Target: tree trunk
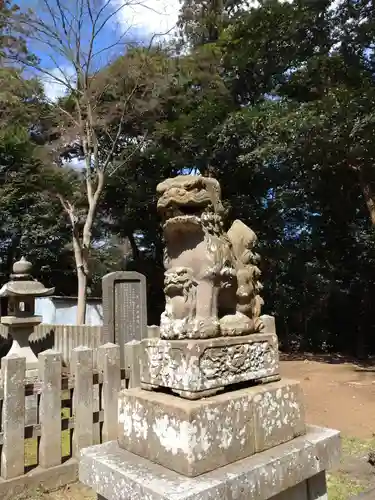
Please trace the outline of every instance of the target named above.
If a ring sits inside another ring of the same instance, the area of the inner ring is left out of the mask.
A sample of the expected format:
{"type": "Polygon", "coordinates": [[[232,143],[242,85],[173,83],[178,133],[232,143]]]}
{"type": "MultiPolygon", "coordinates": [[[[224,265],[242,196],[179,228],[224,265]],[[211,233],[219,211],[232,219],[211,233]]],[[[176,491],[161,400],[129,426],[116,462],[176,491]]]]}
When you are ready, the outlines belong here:
{"type": "Polygon", "coordinates": [[[375,198],[373,190],[369,182],[366,182],[363,173],[361,169],[359,169],[359,177],[361,189],[363,194],[367,209],[369,213],[372,226],[375,226],[375,198]]]}
{"type": "Polygon", "coordinates": [[[139,250],[137,246],[135,238],[133,233],[132,232],[128,234],[128,238],[131,248],[132,253],[132,257],[133,261],[137,261],[139,258],[139,250]]]}
{"type": "Polygon", "coordinates": [[[11,244],[8,249],[6,261],[6,272],[9,276],[12,272],[13,265],[15,261],[17,248],[19,247],[21,241],[21,237],[22,236],[19,235],[12,237],[11,244]]]}
{"type": "Polygon", "coordinates": [[[87,292],[87,276],[84,270],[83,266],[77,267],[78,289],[77,310],[77,314],[76,321],[78,325],[83,325],[86,321],[86,314],[87,292]]]}
{"type": "Polygon", "coordinates": [[[98,176],[98,184],[94,194],[92,192],[92,184],[88,177],[87,184],[87,194],[89,203],[89,207],[83,229],[82,236],[82,240],[79,239],[79,235],[73,231],[73,241],[75,258],[76,262],[78,282],[77,322],[77,324],[85,324],[86,318],[87,290],[89,271],[89,262],[92,234],[92,229],[97,208],[100,196],[102,192],[104,184],[104,173],[99,170],[97,174],[98,176]]]}
{"type": "Polygon", "coordinates": [[[87,287],[88,271],[88,265],[87,258],[80,242],[79,233],[75,225],[73,228],[73,244],[74,254],[76,266],[78,287],[77,296],[77,309],[76,322],[79,326],[85,324],[86,318],[87,287]]]}
{"type": "Polygon", "coordinates": [[[363,332],[361,328],[360,327],[358,333],[357,331],[356,340],[355,357],[359,360],[365,360],[367,357],[366,351],[365,340],[363,332]]]}

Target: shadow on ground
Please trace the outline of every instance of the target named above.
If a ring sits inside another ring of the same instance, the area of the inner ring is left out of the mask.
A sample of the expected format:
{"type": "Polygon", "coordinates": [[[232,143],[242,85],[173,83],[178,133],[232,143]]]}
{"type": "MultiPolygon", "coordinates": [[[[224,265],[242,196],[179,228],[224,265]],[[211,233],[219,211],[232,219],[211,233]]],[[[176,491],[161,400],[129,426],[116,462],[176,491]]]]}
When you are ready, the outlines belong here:
{"type": "Polygon", "coordinates": [[[280,359],[283,361],[303,361],[307,360],[321,363],[334,364],[351,364],[355,365],[354,369],[357,371],[363,371],[374,372],[375,376],[375,356],[370,357],[365,360],[356,358],[355,357],[338,354],[320,354],[305,352],[296,352],[292,353],[280,352],[280,359]]]}

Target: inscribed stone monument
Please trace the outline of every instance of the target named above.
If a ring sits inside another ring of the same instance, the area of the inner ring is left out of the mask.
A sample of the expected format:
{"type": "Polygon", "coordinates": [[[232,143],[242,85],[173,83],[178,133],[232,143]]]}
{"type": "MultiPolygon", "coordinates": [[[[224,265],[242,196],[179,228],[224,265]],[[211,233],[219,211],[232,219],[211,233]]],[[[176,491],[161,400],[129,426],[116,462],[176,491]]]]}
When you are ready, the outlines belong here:
{"type": "Polygon", "coordinates": [[[165,275],[164,288],[166,304],[160,323],[160,338],[143,339],[140,354],[141,387],[122,391],[119,400],[119,428],[118,441],[84,451],[80,466],[80,480],[94,488],[98,494],[98,499],[121,500],[146,497],[150,500],[283,500],[289,497],[304,500],[326,500],[325,470],[337,461],[339,456],[338,432],[306,425],[302,391],[299,382],[283,379],[279,375],[278,343],[273,317],[260,315],[262,306],[259,259],[255,251],[256,237],[253,231],[240,221],[234,221],[228,232],[224,231],[224,214],[219,183],[215,179],[198,176],[177,176],[158,185],[158,210],[162,218],[165,243],[165,275]]]}
{"type": "MultiPolygon", "coordinates": [[[[102,280],[104,337],[105,336],[106,342],[113,342],[122,346],[131,341],[135,340],[139,341],[147,336],[147,313],[146,290],[146,281],[145,276],[137,272],[127,271],[117,271],[105,275],[102,280]]],[[[124,352],[121,348],[121,366],[123,366],[124,356],[124,352]]]]}

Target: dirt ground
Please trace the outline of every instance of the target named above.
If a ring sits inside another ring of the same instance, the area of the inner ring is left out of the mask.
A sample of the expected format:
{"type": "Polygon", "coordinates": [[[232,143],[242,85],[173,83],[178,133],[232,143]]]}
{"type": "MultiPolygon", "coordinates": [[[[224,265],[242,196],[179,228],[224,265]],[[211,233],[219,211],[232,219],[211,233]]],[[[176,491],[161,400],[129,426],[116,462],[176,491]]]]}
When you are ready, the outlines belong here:
{"type": "Polygon", "coordinates": [[[304,355],[297,360],[291,360],[283,355],[282,359],[286,360],[281,363],[281,372],[283,376],[301,381],[304,392],[307,412],[307,422],[316,425],[320,425],[340,430],[344,436],[366,439],[375,437],[375,362],[366,366],[362,366],[346,362],[341,358],[321,357],[318,362],[313,356],[304,355]]]}
{"type": "MultiPolygon", "coordinates": [[[[369,488],[375,486],[375,469],[367,463],[368,452],[375,444],[375,361],[365,366],[350,362],[339,357],[316,357],[307,354],[296,357],[282,357],[281,370],[282,376],[301,381],[305,396],[308,423],[329,427],[340,430],[344,439],[344,457],[339,469],[329,475],[329,500],[346,500],[352,495],[369,488]]],[[[68,486],[63,490],[46,494],[35,492],[35,496],[26,496],[24,500],[92,500],[96,498],[91,491],[81,485],[77,484],[68,486]]]]}

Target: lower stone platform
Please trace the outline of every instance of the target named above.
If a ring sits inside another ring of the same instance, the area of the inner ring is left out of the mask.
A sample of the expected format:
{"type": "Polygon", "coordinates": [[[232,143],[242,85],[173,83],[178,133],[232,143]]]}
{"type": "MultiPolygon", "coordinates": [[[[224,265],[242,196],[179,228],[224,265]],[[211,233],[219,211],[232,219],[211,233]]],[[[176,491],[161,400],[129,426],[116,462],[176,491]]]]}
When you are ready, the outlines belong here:
{"type": "Polygon", "coordinates": [[[284,444],[195,478],[186,477],[129,452],[119,447],[117,441],[95,446],[82,450],[79,466],[79,480],[94,490],[100,499],[107,500],[268,500],[326,500],[324,475],[326,470],[338,464],[341,451],[339,432],[334,430],[310,426],[307,430],[307,434],[284,444]]]}
{"type": "Polygon", "coordinates": [[[140,355],[141,379],[141,386],[148,390],[160,387],[167,388],[187,399],[197,399],[215,394],[230,385],[246,382],[267,382],[280,379],[279,368],[278,339],[274,333],[261,333],[244,336],[232,337],[221,337],[205,339],[167,340],[156,338],[142,340],[142,347],[140,355]]]}
{"type": "Polygon", "coordinates": [[[196,401],[190,401],[169,394],[133,389],[122,391],[119,396],[119,426],[118,439],[120,447],[188,476],[195,476],[255,454],[290,440],[305,433],[305,414],[302,390],[299,382],[284,379],[281,381],[229,392],[196,401]]]}

